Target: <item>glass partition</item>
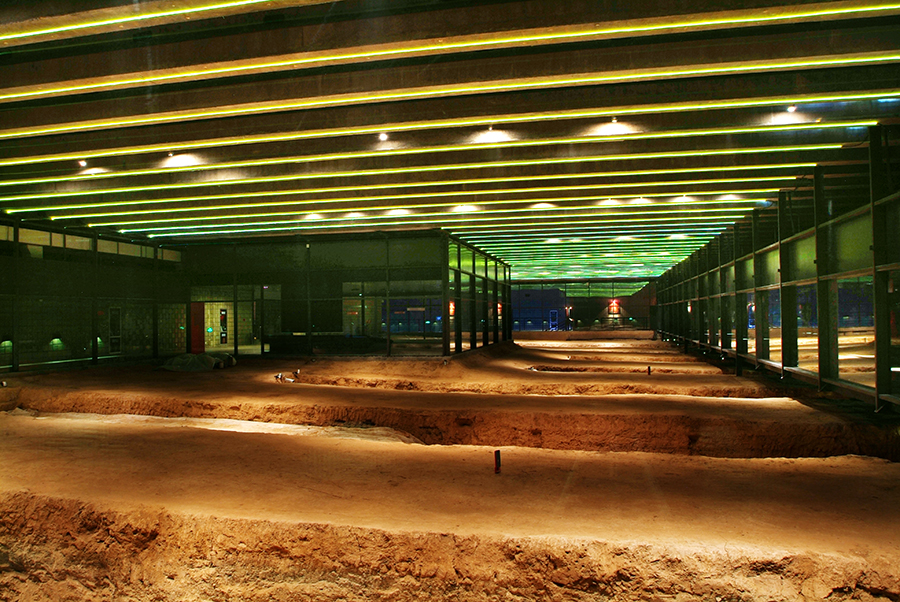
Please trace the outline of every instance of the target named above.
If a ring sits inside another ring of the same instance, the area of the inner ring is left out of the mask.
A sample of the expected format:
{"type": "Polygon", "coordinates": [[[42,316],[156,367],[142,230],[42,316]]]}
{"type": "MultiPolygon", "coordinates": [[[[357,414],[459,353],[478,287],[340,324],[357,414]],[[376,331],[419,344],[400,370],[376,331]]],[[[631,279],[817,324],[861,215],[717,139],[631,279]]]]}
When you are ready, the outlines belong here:
{"type": "Polygon", "coordinates": [[[812,284],[797,286],[796,299],[796,314],[798,337],[798,367],[814,372],[818,372],[818,326],[817,303],[817,284],[812,284]]]}
{"type": "Polygon", "coordinates": [[[872,387],[875,387],[875,356],[873,288],[873,277],[868,276],[838,280],[838,309],[837,313],[838,341],[838,359],[839,375],[841,379],[872,387]]]}
{"type": "Polygon", "coordinates": [[[754,293],[749,293],[746,295],[747,301],[745,309],[747,320],[747,333],[746,346],[748,354],[755,355],[757,350],[756,337],[757,324],[756,323],[756,309],[754,293]]]}
{"type": "Polygon", "coordinates": [[[781,291],[778,289],[773,289],[759,294],[768,294],[767,320],[768,358],[772,362],[782,363],[782,340],[781,291]]]}

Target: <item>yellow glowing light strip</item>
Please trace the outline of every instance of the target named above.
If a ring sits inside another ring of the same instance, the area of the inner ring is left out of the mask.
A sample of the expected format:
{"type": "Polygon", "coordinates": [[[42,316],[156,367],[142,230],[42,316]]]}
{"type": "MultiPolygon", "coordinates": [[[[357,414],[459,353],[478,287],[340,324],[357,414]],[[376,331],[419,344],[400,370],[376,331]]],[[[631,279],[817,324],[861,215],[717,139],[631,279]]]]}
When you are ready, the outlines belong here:
{"type": "MultiPolygon", "coordinates": [[[[557,228],[550,234],[544,229],[521,229],[511,232],[476,234],[469,235],[466,239],[469,243],[484,245],[496,245],[511,244],[519,240],[525,245],[540,244],[549,238],[557,238],[563,240],[579,239],[587,243],[593,244],[611,239],[615,235],[606,231],[610,229],[603,226],[587,226],[580,228],[572,228],[564,232],[571,232],[563,235],[557,228]]],[[[674,225],[664,229],[640,229],[646,227],[639,225],[631,225],[628,235],[646,237],[659,236],[665,238],[680,234],[690,241],[698,237],[715,236],[722,233],[725,227],[703,227],[693,226],[689,229],[674,225]]],[[[677,241],[682,239],[672,239],[677,241]]]]}
{"type": "MultiPolygon", "coordinates": [[[[172,226],[163,223],[156,227],[129,229],[122,229],[118,232],[126,233],[185,230],[198,231],[206,229],[240,228],[263,225],[268,226],[304,223],[322,224],[327,223],[348,222],[355,224],[366,222],[387,222],[381,225],[393,225],[397,223],[417,223],[412,221],[422,218],[445,218],[436,220],[419,220],[428,223],[453,223],[461,221],[468,223],[493,219],[482,216],[500,214],[504,215],[530,213],[542,219],[555,208],[540,209],[532,208],[510,208],[483,211],[475,215],[461,217],[457,214],[450,214],[442,212],[432,212],[391,216],[385,215],[372,215],[353,218],[345,217],[304,220],[295,219],[266,222],[249,222],[172,226]]],[[[599,224],[611,222],[610,218],[626,217],[642,217],[642,222],[653,221],[658,218],[649,216],[647,212],[611,211],[598,211],[596,207],[574,207],[562,213],[564,217],[584,219],[591,218],[602,218],[592,223],[599,224]],[[594,211],[587,213],[580,212],[594,211]]],[[[701,213],[708,219],[711,214],[751,210],[753,207],[726,207],[728,208],[690,209],[668,209],[665,215],[682,214],[694,214],[701,213]]],[[[97,224],[91,226],[131,225],[127,223],[118,224],[97,224]]],[[[136,222],[137,225],[155,222],[136,222]]],[[[228,219],[239,219],[239,215],[228,219]]],[[[555,211],[555,215],[559,216],[561,212],[555,211]]],[[[496,218],[505,220],[510,218],[496,218]]]]}
{"type": "Polygon", "coordinates": [[[327,161],[379,157],[402,156],[432,153],[507,148],[580,144],[590,144],[637,140],[664,139],[726,135],[769,133],[832,129],[860,128],[878,125],[876,120],[842,122],[790,124],[762,126],[716,128],[704,130],[679,130],[615,135],[581,136],[527,140],[458,144],[401,149],[371,150],[315,155],[286,157],[277,159],[260,159],[252,161],[228,162],[206,165],[196,165],[167,168],[158,168],[118,172],[8,181],[0,182],[2,186],[102,179],[109,177],[132,177],[139,176],[253,167],[306,162],[310,163],[327,161]]]}
{"type": "MultiPolygon", "coordinates": [[[[281,211],[277,212],[232,215],[207,215],[166,219],[158,219],[123,221],[107,221],[88,224],[89,227],[134,225],[159,223],[164,224],[221,220],[226,219],[240,219],[289,216],[297,216],[297,211],[281,211]]],[[[529,207],[518,209],[501,209],[495,211],[531,211],[554,210],[563,212],[597,208],[593,205],[586,207],[569,207],[563,206],[537,207],[533,205],[564,201],[571,202],[605,200],[606,195],[594,196],[568,197],[564,199],[553,198],[537,199],[514,199],[481,204],[500,205],[529,204],[529,207]]],[[[708,205],[751,205],[766,201],[766,199],[742,199],[727,201],[720,200],[700,201],[675,197],[677,199],[664,203],[633,205],[634,208],[640,207],[645,214],[648,209],[667,209],[671,205],[681,206],[708,205]]],[[[436,203],[414,205],[400,205],[376,207],[354,208],[353,212],[380,211],[413,210],[425,207],[431,208],[438,207],[452,208],[452,205],[436,203]]],[[[737,194],[733,191],[711,191],[686,193],[685,196],[704,196],[737,194]]],[[[744,194],[778,193],[778,189],[759,189],[740,191],[744,194]]],[[[320,209],[313,211],[316,214],[346,213],[346,207],[337,209],[320,209]]],[[[382,214],[338,219],[390,219],[392,216],[382,214]]],[[[496,210],[480,209],[477,214],[492,213],[496,210]]],[[[734,209],[699,209],[693,211],[714,211],[734,209]]],[[[671,193],[655,197],[672,197],[671,193]]],[[[67,219],[56,217],[52,219],[67,219]]],[[[610,212],[612,208],[604,210],[610,212]]],[[[621,209],[627,207],[615,207],[621,209]]]]}
{"type": "MultiPolygon", "coordinates": [[[[667,170],[646,170],[638,172],[606,172],[576,173],[455,180],[389,183],[366,185],[365,190],[419,188],[528,181],[605,178],[640,175],[696,173],[696,168],[667,170]]],[[[545,187],[537,190],[552,191],[573,189],[628,188],[643,186],[650,188],[663,185],[754,182],[797,180],[803,176],[788,175],[760,178],[727,178],[703,180],[687,180],[679,182],[657,182],[613,184],[591,184],[580,186],[545,187]]],[[[248,197],[246,192],[233,194],[166,198],[115,202],[115,207],[221,200],[248,197]]],[[[252,192],[255,198],[358,191],[360,186],[335,187],[252,192]]],[[[31,212],[73,210],[109,207],[111,202],[104,202],[18,208],[11,208],[4,210],[9,214],[31,212]]],[[[756,169],[769,169],[802,167],[811,168],[816,164],[783,164],[776,165],[739,167],[731,166],[705,168],[704,171],[744,171],[756,169]]],[[[500,190],[469,191],[469,194],[498,194],[500,190]]],[[[420,196],[441,196],[447,193],[426,193],[420,196]]],[[[331,201],[327,198],[294,203],[331,201]]],[[[366,196],[359,199],[366,200],[379,197],[366,196]]],[[[528,189],[510,189],[521,192],[528,189]]]]}
{"type": "MultiPolygon", "coordinates": [[[[239,230],[174,232],[170,233],[149,234],[147,238],[195,236],[205,236],[226,234],[252,233],[282,231],[313,230],[349,229],[370,228],[374,226],[383,227],[387,224],[347,224],[313,225],[304,225],[269,228],[250,228],[239,230]]],[[[505,217],[487,217],[474,219],[450,220],[443,219],[437,220],[399,220],[386,225],[394,226],[419,226],[431,224],[445,224],[449,221],[469,221],[492,222],[505,221],[509,219],[505,217]]],[[[680,216],[676,217],[642,218],[642,221],[649,222],[682,221],[697,220],[716,222],[707,217],[680,216]]],[[[724,223],[732,223],[737,220],[744,218],[745,214],[719,216],[718,220],[724,223]]],[[[559,219],[558,215],[543,216],[543,219],[559,219]]],[[[473,228],[483,226],[468,226],[473,228]]]]}
{"type": "Polygon", "coordinates": [[[120,127],[128,127],[275,112],[412,100],[424,98],[430,99],[463,95],[496,93],[560,87],[593,85],[744,73],[889,63],[900,61],[900,53],[872,53],[867,55],[851,55],[840,58],[819,58],[761,61],[753,63],[724,63],[717,66],[684,68],[656,68],[630,71],[626,73],[606,73],[536,78],[524,81],[520,79],[485,83],[459,84],[356,94],[345,94],[296,100],[288,102],[276,101],[189,111],[179,111],[126,118],[103,119],[49,127],[23,128],[0,133],[0,139],[64,133],[120,127]]]}
{"type": "MultiPolygon", "coordinates": [[[[842,143],[809,145],[680,151],[571,157],[440,165],[434,165],[412,168],[403,168],[406,173],[419,173],[467,169],[483,169],[497,167],[519,167],[525,165],[540,165],[639,160],[690,157],[805,151],[837,150],[843,147],[842,143]]],[[[49,199],[151,191],[181,189],[191,187],[228,185],[227,181],[194,182],[164,186],[156,185],[73,191],[54,193],[41,193],[0,197],[0,202],[49,199]]],[[[318,160],[324,161],[347,158],[346,155],[328,155],[328,160],[325,156],[292,158],[289,162],[297,163],[318,160]]],[[[270,183],[279,181],[280,176],[256,178],[257,183],[270,183]]],[[[281,161],[252,161],[253,166],[283,162],[281,161]]],[[[369,170],[369,175],[377,175],[381,170],[369,170]]],[[[462,148],[452,148],[442,147],[448,150],[466,150],[462,148]]],[[[293,179],[298,177],[291,174],[283,179],[293,179]]],[[[240,168],[241,164],[228,164],[240,168]]],[[[313,177],[326,177],[321,173],[313,177]]]]}
{"type": "MultiPolygon", "coordinates": [[[[781,21],[793,21],[862,15],[899,10],[900,4],[831,7],[772,15],[751,13],[733,17],[671,22],[671,17],[644,20],[641,24],[572,31],[541,33],[524,33],[494,38],[481,36],[465,36],[460,39],[444,39],[431,43],[414,42],[386,47],[363,47],[349,52],[327,53],[306,53],[279,60],[256,60],[237,65],[190,70],[167,70],[93,83],[33,89],[0,95],[0,102],[53,95],[79,93],[141,85],[156,85],[175,80],[181,81],[224,76],[235,76],[251,72],[302,68],[320,64],[332,64],[376,59],[409,58],[424,54],[447,53],[501,48],[525,44],[569,42],[585,39],[600,39],[631,34],[650,34],[676,30],[707,29],[730,26],[766,24],[781,21]]],[[[85,25],[4,36],[0,34],[0,40],[53,33],[90,26],[96,27],[130,21],[171,16],[208,9],[204,8],[170,12],[101,22],[95,25],[85,25]]],[[[264,1],[250,0],[245,2],[230,3],[213,7],[218,8],[264,1]]]]}
{"type": "MultiPolygon", "coordinates": [[[[774,180],[796,180],[796,176],[786,176],[778,178],[763,178],[691,180],[645,183],[606,184],[573,186],[496,189],[438,191],[425,194],[406,194],[359,196],[336,198],[322,198],[287,201],[241,203],[218,205],[120,211],[111,211],[58,215],[51,216],[51,220],[84,219],[130,215],[149,215],[163,213],[205,212],[249,208],[340,204],[391,200],[398,201],[411,199],[468,197],[498,195],[545,193],[561,193],[581,190],[646,188],[678,186],[691,186],[705,184],[736,184],[758,182],[770,182],[774,180]]],[[[253,196],[276,196],[317,193],[322,191],[295,190],[280,192],[254,193],[253,196]]],[[[7,213],[70,210],[71,206],[22,209],[9,209],[7,213]]],[[[532,202],[527,199],[505,200],[480,200],[473,198],[470,202],[487,205],[521,202],[532,202]]],[[[389,208],[453,207],[444,203],[418,203],[413,205],[389,208]]],[[[777,188],[743,190],[744,194],[778,191],[777,188]]],[[[649,193],[643,196],[647,198],[656,198],[674,195],[670,193],[649,193]]],[[[316,209],[315,212],[328,212],[347,211],[346,207],[324,210],[316,209]]],[[[355,211],[378,210],[386,208],[375,206],[362,209],[354,208],[355,211]]],[[[568,202],[572,197],[554,198],[555,202],[568,202]]],[[[245,195],[230,195],[226,198],[245,198],[245,195]]],[[[600,197],[573,197],[577,199],[604,198],[600,197]]],[[[732,201],[724,200],[719,202],[727,203],[732,201]]],[[[358,188],[349,188],[354,192],[358,188]]],[[[692,193],[683,193],[689,197],[692,193]]],[[[551,199],[540,199],[547,202],[551,199]]]]}
{"type": "MultiPolygon", "coordinates": [[[[243,145],[347,136],[434,129],[456,128],[575,119],[595,118],[631,114],[680,112],[763,107],[777,105],[792,105],[831,102],[847,102],[900,97],[900,90],[859,93],[839,95],[811,95],[745,100],[711,101],[700,103],[677,103],[670,105],[645,105],[633,107],[620,107],[592,110],[578,110],[544,113],[530,113],[508,116],[495,116],[386,124],[371,126],[340,128],[250,136],[243,136],[177,143],[115,148],[101,150],[0,159],[0,167],[61,161],[87,160],[112,156],[126,156],[157,152],[172,152],[243,145]]],[[[42,179],[24,180],[12,183],[0,182],[0,185],[41,183],[48,181],[69,181],[83,179],[117,177],[119,172],[101,174],[69,176],[64,179],[42,179]]]]}
{"type": "Polygon", "coordinates": [[[11,33],[0,33],[0,42],[83,30],[101,28],[129,23],[186,15],[229,8],[266,3],[272,0],[235,0],[230,2],[222,2],[215,4],[155,12],[105,19],[98,21],[11,33]]]}

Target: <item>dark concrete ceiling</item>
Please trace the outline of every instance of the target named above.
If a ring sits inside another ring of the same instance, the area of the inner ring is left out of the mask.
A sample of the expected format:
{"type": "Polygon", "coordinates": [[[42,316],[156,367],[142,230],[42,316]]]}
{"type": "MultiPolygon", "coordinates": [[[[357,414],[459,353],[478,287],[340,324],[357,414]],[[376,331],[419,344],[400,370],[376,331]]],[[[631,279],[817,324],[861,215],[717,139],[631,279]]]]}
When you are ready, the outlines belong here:
{"type": "Polygon", "coordinates": [[[319,0],[191,0],[146,2],[58,0],[0,8],[0,206],[7,217],[75,232],[88,230],[166,245],[254,236],[441,227],[511,263],[518,278],[617,278],[656,276],[755,210],[759,227],[772,229],[779,191],[799,229],[809,223],[814,165],[825,168],[825,194],[838,211],[869,202],[867,150],[870,125],[894,126],[900,110],[900,4],[880,1],[798,2],[618,2],[597,0],[464,2],[425,0],[326,2],[319,0]]]}

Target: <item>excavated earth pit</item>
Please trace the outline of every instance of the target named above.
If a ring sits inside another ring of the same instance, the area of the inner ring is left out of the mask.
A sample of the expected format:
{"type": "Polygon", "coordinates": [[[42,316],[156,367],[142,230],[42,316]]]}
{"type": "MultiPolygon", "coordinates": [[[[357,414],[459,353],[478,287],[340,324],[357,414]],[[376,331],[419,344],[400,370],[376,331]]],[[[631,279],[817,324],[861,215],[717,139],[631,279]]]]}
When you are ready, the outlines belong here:
{"type": "Polygon", "coordinates": [[[670,600],[675,601],[900,600],[900,422],[853,401],[826,398],[755,375],[737,378],[659,341],[530,341],[450,358],[243,360],[228,370],[187,374],[136,366],[41,374],[6,374],[10,386],[0,391],[0,521],[0,600],[670,600]],[[602,372],[611,365],[643,366],[643,372],[602,372]],[[495,474],[494,451],[502,455],[500,472],[495,474]],[[295,382],[274,380],[279,372],[295,382]]]}

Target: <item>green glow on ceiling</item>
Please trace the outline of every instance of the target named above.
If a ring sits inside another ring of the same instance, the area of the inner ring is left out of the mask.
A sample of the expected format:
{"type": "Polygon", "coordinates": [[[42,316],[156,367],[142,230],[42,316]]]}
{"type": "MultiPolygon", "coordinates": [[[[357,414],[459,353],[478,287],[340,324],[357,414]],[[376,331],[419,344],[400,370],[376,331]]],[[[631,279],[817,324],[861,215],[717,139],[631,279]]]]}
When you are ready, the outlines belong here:
{"type": "MultiPolygon", "coordinates": [[[[202,236],[243,233],[284,232],[306,230],[310,231],[336,229],[342,230],[371,228],[371,224],[318,224],[314,221],[303,225],[285,226],[266,228],[246,228],[230,230],[215,230],[171,232],[165,232],[147,235],[149,238],[164,237],[202,236]]],[[[642,217],[641,222],[650,223],[672,221],[683,222],[693,220],[701,220],[705,223],[725,223],[730,224],[745,217],[747,214],[730,214],[710,218],[709,216],[697,217],[691,215],[675,217],[658,217],[654,218],[642,217]]],[[[448,225],[458,220],[443,219],[396,220],[386,225],[395,226],[419,226],[433,224],[448,225]]],[[[468,222],[475,221],[489,223],[501,222],[510,219],[506,217],[480,217],[474,220],[463,218],[468,222]]],[[[531,220],[539,219],[551,219],[561,222],[558,215],[531,216],[531,220]]],[[[471,224],[455,226],[456,229],[482,227],[471,224]]],[[[583,219],[594,216],[579,216],[583,219]]],[[[379,224],[381,228],[387,224],[379,224]]]]}

